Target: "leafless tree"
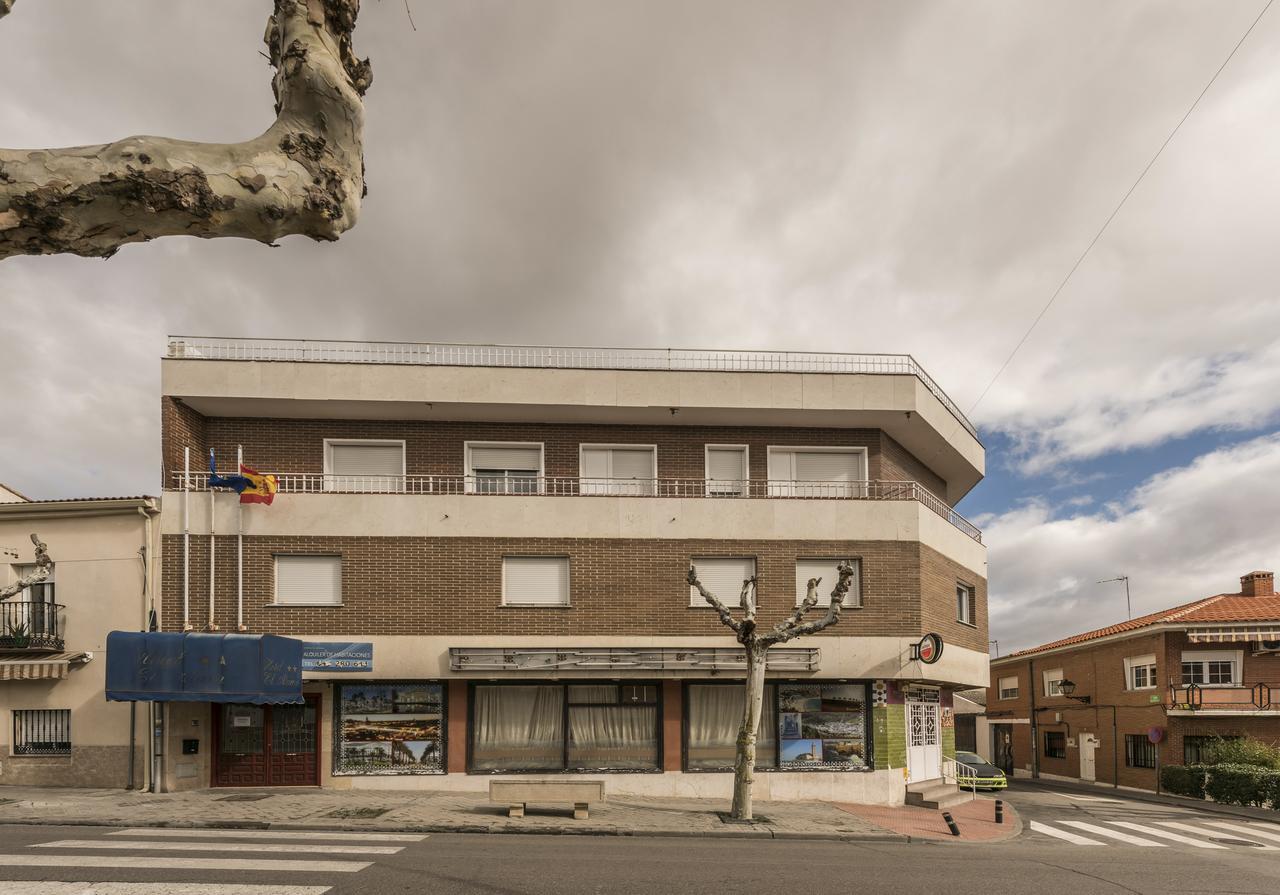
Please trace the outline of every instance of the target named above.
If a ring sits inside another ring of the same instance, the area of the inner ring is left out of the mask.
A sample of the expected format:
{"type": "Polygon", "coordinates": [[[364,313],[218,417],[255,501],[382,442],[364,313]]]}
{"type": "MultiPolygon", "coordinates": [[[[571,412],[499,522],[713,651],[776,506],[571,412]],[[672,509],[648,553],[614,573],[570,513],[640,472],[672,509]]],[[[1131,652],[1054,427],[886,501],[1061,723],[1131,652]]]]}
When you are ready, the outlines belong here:
{"type": "MultiPolygon", "coordinates": [[[[52,569],[52,562],[47,552],[47,545],[41,541],[35,533],[29,535],[35,547],[35,569],[29,574],[10,585],[0,588],[0,601],[19,593],[32,584],[37,584],[46,581],[52,569]]],[[[1,11],[6,0],[0,0],[1,11]]]]}
{"type": "Polygon", "coordinates": [[[808,579],[806,597],[787,619],[764,632],[757,627],[757,579],[753,577],[743,581],[740,600],[744,618],[736,619],[730,609],[714,594],[708,591],[698,579],[696,566],[690,565],[687,580],[717,612],[722,623],[731,629],[744,650],[747,670],[743,719],[737,737],[731,817],[740,820],[752,820],[752,787],[755,771],[757,730],[761,719],[767,651],[771,646],[823,630],[838,621],[855,570],[849,563],[841,563],[838,568],[838,580],[831,594],[830,604],[824,617],[808,622],[803,621],[805,614],[817,605],[820,578],[808,579]]]}
{"type": "MultiPolygon", "coordinates": [[[[108,144],[58,149],[0,150],[0,260],[20,254],[72,254],[108,258],[123,245],[171,235],[247,238],[270,244],[287,235],[304,235],[316,240],[334,240],[356,223],[365,190],[363,164],[363,96],[372,79],[370,63],[355,57],[351,40],[361,0],[275,0],[264,38],[275,74],[272,81],[277,119],[260,137],[238,144],[202,143],[149,136],[133,136],[108,144]]],[[[0,0],[0,20],[10,12],[16,0],[0,0]]]]}

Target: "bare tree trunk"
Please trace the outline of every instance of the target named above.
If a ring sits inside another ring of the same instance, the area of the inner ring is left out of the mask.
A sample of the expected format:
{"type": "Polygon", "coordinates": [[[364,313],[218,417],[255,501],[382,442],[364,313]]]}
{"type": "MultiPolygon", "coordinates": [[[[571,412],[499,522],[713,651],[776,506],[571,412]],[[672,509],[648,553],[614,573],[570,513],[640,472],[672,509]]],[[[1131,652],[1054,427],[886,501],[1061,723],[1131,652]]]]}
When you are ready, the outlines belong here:
{"type": "Polygon", "coordinates": [[[734,790],[730,817],[740,820],[753,820],[752,791],[756,761],[757,733],[760,725],[765,681],[766,653],[768,647],[744,646],[747,664],[744,713],[738,736],[734,775],[734,790]]]}
{"type": "MultiPolygon", "coordinates": [[[[0,150],[0,260],[14,255],[67,253],[90,257],[109,257],[125,244],[171,235],[248,238],[269,244],[288,234],[333,241],[356,223],[364,190],[362,96],[372,80],[370,65],[356,58],[350,45],[360,0],[275,0],[264,38],[273,67],[277,119],[264,134],[247,142],[230,144],[201,143],[150,136],[134,136],[108,144],[58,149],[0,150]]],[[[9,12],[14,0],[0,0],[0,19],[9,12]]]]}

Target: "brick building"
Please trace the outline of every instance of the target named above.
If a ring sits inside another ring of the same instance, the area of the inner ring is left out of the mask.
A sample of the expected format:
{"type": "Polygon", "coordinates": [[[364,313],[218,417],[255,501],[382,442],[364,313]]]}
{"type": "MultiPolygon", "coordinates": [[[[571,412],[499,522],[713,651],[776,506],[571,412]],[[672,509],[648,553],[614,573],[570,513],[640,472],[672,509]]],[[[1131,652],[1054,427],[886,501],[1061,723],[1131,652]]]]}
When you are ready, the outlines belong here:
{"type": "Polygon", "coordinates": [[[795,608],[809,577],[822,576],[824,598],[843,560],[857,569],[847,609],[837,627],[771,650],[757,787],[762,798],[826,797],[901,803],[904,779],[937,779],[951,746],[951,692],[988,683],[985,552],[979,531],[951,508],[983,475],[984,454],[972,426],[928,375],[906,356],[659,351],[174,338],[162,363],[164,631],[213,630],[291,635],[311,644],[370,644],[372,668],[304,667],[305,707],[171,705],[166,766],[169,787],[303,783],[337,787],[482,788],[492,773],[609,772],[611,792],[726,795],[741,703],[742,660],[732,636],[684,580],[691,562],[719,597],[736,606],[743,577],[758,577],[761,621],[771,625],[795,608]],[[208,451],[226,473],[242,449],[245,464],[279,477],[279,492],[271,506],[245,506],[205,486],[208,451]],[[912,648],[929,632],[945,643],[932,665],[916,659],[912,648]]]}
{"type": "Polygon", "coordinates": [[[992,759],[1008,773],[1095,781],[1155,790],[1159,766],[1197,762],[1211,738],[1248,736],[1280,744],[1280,600],[1271,571],[1255,571],[1242,576],[1240,593],[1217,595],[992,660],[986,707],[992,759]],[[1063,680],[1074,684],[1070,694],[1064,693],[1063,680]]]}

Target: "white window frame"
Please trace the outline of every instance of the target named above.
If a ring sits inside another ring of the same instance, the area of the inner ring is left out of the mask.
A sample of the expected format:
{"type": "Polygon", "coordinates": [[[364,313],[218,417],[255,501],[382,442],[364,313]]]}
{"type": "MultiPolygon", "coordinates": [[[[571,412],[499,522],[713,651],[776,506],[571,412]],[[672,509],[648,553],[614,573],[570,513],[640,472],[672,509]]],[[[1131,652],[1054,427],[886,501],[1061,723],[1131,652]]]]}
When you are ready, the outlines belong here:
{"type": "Polygon", "coordinates": [[[749,444],[704,444],[704,472],[705,492],[708,497],[749,497],[750,464],[749,444]],[[712,450],[741,450],[743,460],[743,479],[738,482],[736,488],[722,490],[714,488],[710,468],[710,454],[712,450]]]}
{"type": "MultiPolygon", "coordinates": [[[[472,457],[473,448],[538,448],[538,464],[535,493],[541,494],[545,493],[545,442],[510,442],[487,440],[485,441],[464,441],[463,467],[465,474],[465,493],[471,494],[478,493],[476,487],[477,477],[473,466],[472,457]]],[[[522,493],[503,491],[499,494],[522,493]]]]}
{"type": "Polygon", "coordinates": [[[342,585],[343,563],[342,553],[313,552],[315,553],[290,552],[272,554],[273,566],[273,581],[272,602],[268,605],[274,607],[313,607],[338,608],[344,605],[344,593],[342,585]],[[338,602],[280,602],[279,597],[279,577],[280,559],[300,558],[310,558],[319,557],[335,559],[338,561],[338,602]]]}
{"type": "Polygon", "coordinates": [[[1124,658],[1125,684],[1125,689],[1130,691],[1147,690],[1157,690],[1156,657],[1153,653],[1139,656],[1129,657],[1124,658]],[[1135,673],[1136,669],[1145,669],[1150,682],[1140,686],[1136,682],[1135,673]]]}
{"type": "MultiPolygon", "coordinates": [[[[332,468],[332,448],[336,445],[398,445],[401,450],[400,487],[396,489],[385,489],[388,494],[407,491],[407,441],[402,439],[323,438],[324,451],[323,468],[323,490],[327,492],[339,490],[334,485],[333,479],[340,477],[332,468]]],[[[383,488],[376,492],[356,492],[359,493],[383,493],[383,488]]]]}
{"type": "MultiPolygon", "coordinates": [[[[852,565],[855,570],[843,605],[845,609],[863,609],[860,584],[861,572],[860,559],[851,557],[842,559],[823,557],[802,556],[796,558],[796,580],[797,592],[795,605],[800,607],[807,593],[807,584],[800,581],[798,574],[798,567],[801,562],[829,563],[834,567],[846,562],[852,565]]],[[[822,582],[819,586],[817,607],[825,608],[830,606],[830,593],[837,580],[824,575],[822,582]]]]}
{"type": "MultiPolygon", "coordinates": [[[[709,560],[750,560],[752,567],[752,576],[759,575],[759,562],[757,556],[719,554],[713,555],[691,557],[691,562],[695,567],[709,560]]],[[[727,608],[741,608],[741,584],[739,583],[737,590],[727,596],[723,594],[715,594],[727,608]]],[[[693,586],[689,586],[690,602],[690,608],[704,608],[714,610],[714,608],[693,586]]]]}
{"type": "Polygon", "coordinates": [[[501,606],[528,608],[550,608],[555,609],[571,607],[572,599],[572,564],[570,556],[566,554],[504,554],[501,559],[501,606]],[[565,595],[563,602],[555,603],[548,603],[513,601],[508,599],[507,588],[507,559],[525,560],[532,559],[563,561],[566,569],[565,595]]]}
{"type": "Polygon", "coordinates": [[[657,496],[658,460],[658,445],[638,443],[579,443],[579,466],[578,473],[580,494],[615,496],[657,496]],[[584,452],[590,449],[647,450],[651,451],[652,463],[651,475],[648,480],[654,488],[651,492],[639,494],[631,493],[624,490],[595,490],[596,488],[609,489],[612,485],[602,483],[645,481],[641,480],[608,478],[602,479],[583,475],[583,464],[584,452]],[[590,491],[584,488],[582,482],[591,482],[590,491]]]}
{"type": "Polygon", "coordinates": [[[1020,681],[1017,675],[997,678],[997,698],[1001,701],[1007,701],[1019,699],[1020,694],[1020,681]],[[1012,687],[1006,687],[1007,682],[1012,682],[1012,687]],[[1010,695],[1005,694],[1011,691],[1010,695]]]}
{"type": "Polygon", "coordinates": [[[1182,664],[1193,663],[1201,665],[1204,682],[1197,685],[1203,688],[1243,687],[1243,650],[1183,650],[1181,656],[1177,679],[1179,686],[1186,686],[1182,681],[1182,664]],[[1208,667],[1209,662],[1231,662],[1231,683],[1208,683],[1208,667]]]}
{"type": "Polygon", "coordinates": [[[958,580],[956,584],[957,604],[957,621],[962,624],[973,627],[977,627],[976,616],[976,605],[977,589],[975,585],[958,580]],[[960,594],[962,590],[965,594],[965,612],[962,616],[960,610],[960,594]]]}
{"type": "Polygon", "coordinates": [[[819,446],[767,445],[766,458],[767,494],[772,497],[866,497],[869,477],[869,452],[866,446],[819,446]],[[846,489],[830,482],[821,488],[813,488],[806,493],[806,485],[818,486],[824,483],[808,483],[794,479],[794,458],[792,462],[792,479],[775,479],[772,474],[774,466],[773,461],[774,455],[780,453],[850,453],[860,456],[860,478],[850,481],[846,489]]]}
{"type": "Polygon", "coordinates": [[[1062,668],[1057,668],[1043,671],[1043,689],[1045,697],[1055,697],[1062,696],[1059,684],[1066,678],[1062,668]]]}

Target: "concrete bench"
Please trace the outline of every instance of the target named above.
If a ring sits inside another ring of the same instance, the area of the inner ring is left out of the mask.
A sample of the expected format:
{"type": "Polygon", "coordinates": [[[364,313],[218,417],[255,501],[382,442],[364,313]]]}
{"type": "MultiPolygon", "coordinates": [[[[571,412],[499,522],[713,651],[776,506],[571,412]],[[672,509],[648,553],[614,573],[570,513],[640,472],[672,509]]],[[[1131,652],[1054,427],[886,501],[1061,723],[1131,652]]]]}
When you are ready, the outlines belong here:
{"type": "Polygon", "coordinates": [[[491,803],[505,804],[509,806],[509,818],[524,817],[526,803],[569,803],[573,805],[575,819],[588,819],[588,804],[605,802],[604,781],[600,780],[492,780],[489,784],[489,799],[491,803]]]}

